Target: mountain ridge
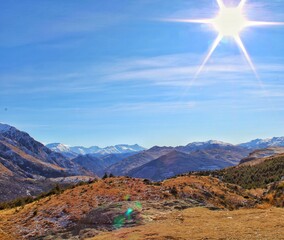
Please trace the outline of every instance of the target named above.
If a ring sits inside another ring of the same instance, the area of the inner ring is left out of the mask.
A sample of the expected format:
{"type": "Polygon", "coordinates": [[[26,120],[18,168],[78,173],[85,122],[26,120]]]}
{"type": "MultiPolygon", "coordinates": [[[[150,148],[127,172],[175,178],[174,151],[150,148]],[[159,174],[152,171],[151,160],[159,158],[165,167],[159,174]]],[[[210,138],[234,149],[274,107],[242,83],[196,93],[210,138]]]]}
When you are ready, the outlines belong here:
{"type": "Polygon", "coordinates": [[[260,139],[260,138],[252,140],[248,142],[239,144],[239,146],[241,146],[249,149],[253,149],[253,150],[266,148],[271,147],[284,147],[284,137],[271,137],[273,138],[260,139]]]}
{"type": "Polygon", "coordinates": [[[94,174],[85,169],[61,155],[60,153],[56,153],[47,148],[41,143],[37,141],[27,133],[6,124],[0,124],[0,167],[3,172],[1,175],[0,188],[0,201],[5,201],[13,199],[16,197],[28,195],[35,195],[50,188],[52,184],[47,179],[52,178],[65,177],[77,175],[82,175],[95,176],[94,174]]]}
{"type": "Polygon", "coordinates": [[[117,144],[113,146],[108,146],[103,148],[96,146],[87,147],[81,146],[70,146],[60,143],[50,143],[45,146],[56,152],[62,153],[64,155],[69,156],[67,155],[74,156],[92,154],[102,155],[126,153],[139,152],[147,149],[137,144],[130,145],[128,144],[117,144]]]}

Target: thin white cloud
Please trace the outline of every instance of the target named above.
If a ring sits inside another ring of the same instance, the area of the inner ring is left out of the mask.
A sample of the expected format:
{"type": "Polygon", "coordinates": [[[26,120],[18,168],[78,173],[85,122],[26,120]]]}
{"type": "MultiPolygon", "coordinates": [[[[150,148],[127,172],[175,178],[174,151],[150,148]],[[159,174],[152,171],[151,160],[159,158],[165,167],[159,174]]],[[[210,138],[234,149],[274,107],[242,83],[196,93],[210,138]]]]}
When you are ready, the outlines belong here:
{"type": "MultiPolygon", "coordinates": [[[[18,16],[23,21],[13,21],[10,19],[0,19],[0,22],[9,22],[2,29],[3,34],[0,37],[0,46],[11,47],[24,45],[41,43],[48,46],[47,42],[60,38],[80,33],[95,32],[111,26],[117,25],[118,24],[125,20],[125,16],[119,13],[115,14],[100,13],[96,12],[79,10],[75,12],[65,12],[61,14],[53,14],[49,13],[50,9],[45,9],[48,11],[41,16],[36,15],[39,13],[34,13],[29,16],[18,16]]],[[[71,44],[67,42],[66,45],[71,44]]]]}
{"type": "MultiPolygon", "coordinates": [[[[202,59],[198,55],[184,54],[178,54],[176,55],[168,55],[153,57],[147,57],[123,59],[110,59],[109,62],[98,65],[89,64],[89,66],[79,67],[74,71],[48,74],[44,71],[33,70],[20,72],[11,74],[4,74],[0,76],[0,81],[3,81],[2,90],[2,94],[54,92],[69,93],[100,92],[124,88],[134,89],[143,88],[147,86],[162,87],[173,87],[182,88],[190,86],[191,88],[204,87],[215,87],[221,84],[235,84],[239,87],[245,87],[250,88],[255,86],[259,87],[256,78],[247,63],[239,56],[231,56],[215,55],[205,67],[195,82],[191,83],[202,59]]],[[[280,81],[276,80],[284,76],[284,70],[282,65],[272,60],[265,63],[255,63],[261,79],[265,85],[269,84],[273,85],[280,81]]]]}

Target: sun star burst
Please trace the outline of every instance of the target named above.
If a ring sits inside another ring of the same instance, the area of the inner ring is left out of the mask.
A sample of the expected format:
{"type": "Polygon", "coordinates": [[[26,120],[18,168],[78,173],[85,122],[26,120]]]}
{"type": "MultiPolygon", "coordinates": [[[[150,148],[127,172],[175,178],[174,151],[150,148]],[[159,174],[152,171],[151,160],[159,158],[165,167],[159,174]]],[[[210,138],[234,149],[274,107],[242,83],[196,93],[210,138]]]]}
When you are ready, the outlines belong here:
{"type": "Polygon", "coordinates": [[[209,19],[170,19],[170,21],[179,22],[192,23],[211,24],[218,34],[204,60],[195,75],[194,80],[200,74],[206,64],[217,47],[224,37],[229,37],[233,38],[239,47],[241,51],[244,55],[249,65],[257,77],[257,73],[250,57],[241,39],[240,34],[241,31],[248,27],[259,26],[267,26],[284,25],[284,22],[276,22],[254,21],[247,20],[243,12],[244,7],[247,0],[241,0],[238,6],[233,8],[231,7],[226,7],[223,0],[216,0],[219,7],[219,12],[215,18],[209,19]]]}

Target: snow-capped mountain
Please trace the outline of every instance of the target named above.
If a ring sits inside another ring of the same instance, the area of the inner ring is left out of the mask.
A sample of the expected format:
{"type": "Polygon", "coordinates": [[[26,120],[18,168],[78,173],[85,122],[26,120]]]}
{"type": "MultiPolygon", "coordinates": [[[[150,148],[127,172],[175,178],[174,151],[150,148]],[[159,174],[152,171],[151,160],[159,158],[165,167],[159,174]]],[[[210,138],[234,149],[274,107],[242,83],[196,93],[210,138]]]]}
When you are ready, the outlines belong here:
{"type": "Polygon", "coordinates": [[[71,159],[76,157],[77,156],[79,155],[77,153],[72,151],[71,148],[66,145],[59,143],[53,143],[51,144],[47,144],[46,147],[55,152],[60,153],[64,156],[71,159]]]}
{"type": "Polygon", "coordinates": [[[78,155],[83,155],[97,153],[100,149],[101,151],[101,148],[97,146],[93,146],[88,148],[87,147],[79,146],[73,146],[75,147],[70,147],[70,150],[78,155]]]}
{"type": "Polygon", "coordinates": [[[139,152],[144,150],[146,149],[142,147],[137,144],[133,145],[122,144],[113,146],[109,146],[104,148],[101,148],[97,146],[93,146],[88,148],[81,146],[70,147],[66,145],[59,143],[51,143],[53,144],[48,144],[45,146],[56,152],[62,153],[66,156],[67,154],[72,156],[72,155],[76,156],[81,155],[91,154],[100,155],[117,154],[128,153],[132,153],[139,152]]]}
{"type": "Polygon", "coordinates": [[[110,146],[107,147],[99,150],[98,153],[104,155],[111,154],[128,153],[135,152],[139,152],[145,150],[145,148],[140,146],[137,144],[133,145],[121,144],[120,145],[110,146]]]}
{"type": "Polygon", "coordinates": [[[52,150],[58,152],[70,152],[71,150],[68,146],[60,143],[51,143],[53,144],[49,144],[45,146],[52,150]]]}
{"type": "Polygon", "coordinates": [[[202,150],[206,150],[220,148],[224,149],[225,148],[232,148],[233,146],[234,150],[236,148],[234,145],[220,141],[214,140],[208,140],[210,141],[202,142],[192,142],[185,146],[180,146],[176,147],[176,150],[183,152],[188,153],[195,151],[202,150]]]}
{"type": "Polygon", "coordinates": [[[256,139],[249,142],[240,144],[239,146],[254,150],[257,149],[261,149],[271,147],[284,147],[284,137],[272,137],[274,138],[260,139],[256,139]]]}

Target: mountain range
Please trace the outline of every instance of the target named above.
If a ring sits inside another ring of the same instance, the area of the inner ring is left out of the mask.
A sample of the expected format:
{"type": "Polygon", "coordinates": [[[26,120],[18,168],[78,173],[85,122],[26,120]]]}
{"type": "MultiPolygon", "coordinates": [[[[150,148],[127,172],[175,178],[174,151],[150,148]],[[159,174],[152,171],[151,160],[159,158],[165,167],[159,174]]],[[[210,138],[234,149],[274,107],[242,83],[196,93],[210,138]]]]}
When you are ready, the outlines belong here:
{"type": "Polygon", "coordinates": [[[284,147],[284,137],[272,137],[274,138],[260,139],[256,139],[246,143],[239,144],[239,146],[244,147],[248,149],[254,150],[258,149],[262,149],[270,147],[284,147]]]}
{"type": "Polygon", "coordinates": [[[104,148],[101,148],[97,146],[86,147],[80,146],[73,146],[75,147],[70,146],[70,147],[64,144],[60,143],[50,143],[52,144],[47,144],[46,147],[47,147],[53,151],[60,153],[65,156],[68,157],[75,157],[79,155],[84,155],[89,154],[101,156],[102,155],[116,154],[133,153],[139,152],[145,150],[145,148],[137,144],[133,145],[121,144],[113,146],[109,146],[104,148]]]}
{"type": "MultiPolygon", "coordinates": [[[[65,183],[91,179],[92,178],[101,177],[106,173],[111,173],[117,176],[129,176],[133,177],[146,178],[157,181],[180,174],[193,171],[215,170],[236,165],[243,159],[251,157],[250,153],[263,146],[280,146],[284,145],[284,137],[267,139],[262,141],[258,139],[247,143],[236,145],[213,140],[205,142],[197,142],[191,143],[185,146],[169,147],[154,146],[148,150],[136,144],[132,145],[122,144],[104,148],[94,147],[87,148],[83,147],[68,147],[63,144],[50,144],[46,146],[32,138],[30,135],[6,124],[0,124],[0,201],[4,201],[13,199],[18,196],[35,195],[43,191],[51,188],[56,183],[60,182],[65,183]]],[[[266,150],[266,154],[271,153],[271,151],[266,150]]]]}
{"type": "MultiPolygon", "coordinates": [[[[136,152],[101,154],[96,153],[67,157],[46,147],[28,134],[8,125],[0,124],[0,210],[0,239],[6,240],[23,239],[119,239],[135,239],[139,233],[139,239],[175,239],[178,233],[181,239],[200,239],[202,233],[202,239],[206,239],[208,235],[199,230],[205,221],[207,230],[209,221],[215,233],[222,233],[233,226],[234,235],[236,226],[239,226],[238,232],[251,233],[250,237],[257,232],[261,232],[265,239],[277,239],[281,236],[283,212],[279,207],[283,207],[284,195],[284,148],[275,146],[275,138],[273,147],[253,150],[248,146],[231,144],[218,141],[198,142],[176,147],[165,147],[155,146],[149,149],[136,152]],[[275,230],[270,231],[267,236],[267,228],[271,229],[271,224],[275,225],[275,230]],[[105,175],[104,172],[114,173],[121,176],[105,175]],[[124,229],[130,234],[125,234],[123,227],[130,227],[124,229]],[[260,226],[261,220],[264,224],[260,226]]],[[[220,239],[226,239],[228,235],[220,235],[220,239]]],[[[262,239],[257,234],[255,239],[262,239]]],[[[276,141],[281,144],[280,138],[276,141]]]]}
{"type": "MultiPolygon", "coordinates": [[[[104,148],[101,148],[97,146],[86,147],[82,146],[68,146],[64,144],[60,143],[50,143],[45,146],[50,149],[63,155],[70,157],[70,156],[74,157],[80,155],[92,154],[97,155],[119,154],[122,153],[131,153],[140,152],[147,149],[137,144],[133,145],[121,144],[113,146],[109,146],[104,148]]],[[[220,141],[215,140],[211,140],[204,142],[192,142],[185,146],[179,146],[175,147],[176,150],[184,152],[191,152],[197,150],[222,147],[223,148],[235,146],[242,147],[250,150],[254,150],[267,148],[272,147],[284,147],[284,137],[272,137],[274,138],[260,139],[255,139],[248,142],[242,143],[236,145],[220,141]]]]}
{"type": "Polygon", "coordinates": [[[150,149],[126,158],[119,162],[111,166],[106,171],[115,175],[145,178],[157,181],[162,180],[175,175],[191,171],[213,170],[236,165],[242,159],[247,156],[250,152],[248,149],[221,142],[213,141],[203,142],[205,143],[192,144],[182,147],[160,147],[156,146],[150,149]]]}
{"type": "MultiPolygon", "coordinates": [[[[91,239],[95,240],[124,239],[209,239],[208,236],[217,236],[213,239],[282,239],[283,233],[284,195],[283,191],[284,181],[284,155],[278,155],[260,160],[253,160],[250,166],[237,166],[217,171],[189,173],[156,183],[143,179],[127,177],[109,177],[65,189],[58,188],[48,194],[19,205],[17,200],[1,206],[4,210],[0,211],[0,239],[6,240],[27,239],[91,239]]],[[[185,153],[171,151],[172,155],[185,153]]],[[[165,161],[166,164],[171,162],[165,161]]]]}

